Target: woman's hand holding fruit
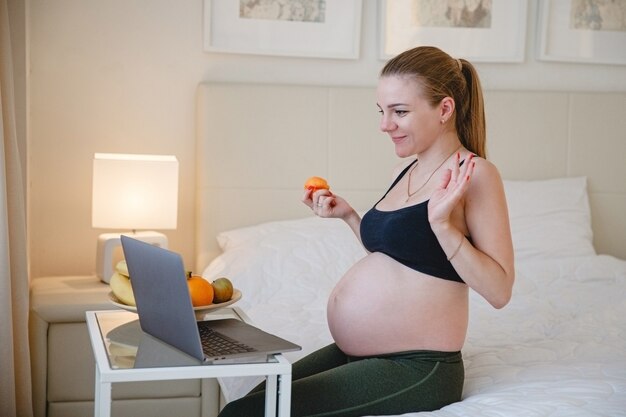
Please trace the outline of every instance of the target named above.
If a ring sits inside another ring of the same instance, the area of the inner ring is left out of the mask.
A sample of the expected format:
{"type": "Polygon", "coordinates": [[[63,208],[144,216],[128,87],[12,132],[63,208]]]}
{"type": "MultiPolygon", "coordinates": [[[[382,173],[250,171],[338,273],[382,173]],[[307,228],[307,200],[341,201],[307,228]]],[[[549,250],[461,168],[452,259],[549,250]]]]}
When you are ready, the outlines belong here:
{"type": "Polygon", "coordinates": [[[317,216],[327,218],[338,218],[345,219],[354,213],[354,209],[342,198],[337,195],[332,193],[326,180],[320,177],[314,176],[306,180],[304,186],[305,192],[302,199],[303,203],[310,207],[317,216]]]}

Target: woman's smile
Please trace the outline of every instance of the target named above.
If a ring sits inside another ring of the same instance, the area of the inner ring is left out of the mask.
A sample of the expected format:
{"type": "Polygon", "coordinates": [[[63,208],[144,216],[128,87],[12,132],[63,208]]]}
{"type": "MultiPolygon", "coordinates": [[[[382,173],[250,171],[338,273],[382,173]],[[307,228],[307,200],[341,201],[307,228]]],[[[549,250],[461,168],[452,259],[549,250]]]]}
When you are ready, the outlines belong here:
{"type": "Polygon", "coordinates": [[[397,136],[390,136],[392,140],[395,144],[397,144],[401,143],[406,140],[407,136],[405,135],[399,135],[397,136]]]}

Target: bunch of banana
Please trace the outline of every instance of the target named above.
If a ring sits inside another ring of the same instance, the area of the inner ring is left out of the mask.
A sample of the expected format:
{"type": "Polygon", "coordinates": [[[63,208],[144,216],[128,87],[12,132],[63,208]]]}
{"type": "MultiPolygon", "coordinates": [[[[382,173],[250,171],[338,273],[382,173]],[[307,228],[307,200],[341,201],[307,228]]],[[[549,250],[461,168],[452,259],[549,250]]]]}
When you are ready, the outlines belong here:
{"type": "Polygon", "coordinates": [[[124,304],[132,306],[136,306],[135,300],[132,289],[128,270],[125,259],[119,262],[118,262],[109,283],[113,294],[124,304]]]}

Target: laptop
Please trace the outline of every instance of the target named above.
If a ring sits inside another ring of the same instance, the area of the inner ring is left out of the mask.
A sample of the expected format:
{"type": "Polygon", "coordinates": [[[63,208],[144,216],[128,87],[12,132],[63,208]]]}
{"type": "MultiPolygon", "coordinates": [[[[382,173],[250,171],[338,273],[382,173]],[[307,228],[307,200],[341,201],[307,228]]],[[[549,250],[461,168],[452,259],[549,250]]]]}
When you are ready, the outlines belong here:
{"type": "Polygon", "coordinates": [[[207,364],[216,363],[254,362],[267,360],[268,355],[298,350],[302,347],[236,319],[196,320],[187,284],[187,279],[182,258],[178,253],[122,235],[121,240],[134,294],[141,329],[152,336],[207,364]],[[220,347],[227,344],[226,348],[220,347]]]}

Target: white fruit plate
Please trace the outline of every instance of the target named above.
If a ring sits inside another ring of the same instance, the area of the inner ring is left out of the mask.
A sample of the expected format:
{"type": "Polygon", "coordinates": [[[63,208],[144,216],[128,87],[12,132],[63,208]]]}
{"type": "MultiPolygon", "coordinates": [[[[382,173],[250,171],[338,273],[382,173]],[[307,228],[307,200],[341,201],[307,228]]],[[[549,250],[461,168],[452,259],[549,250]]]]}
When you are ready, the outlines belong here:
{"type": "MultiPolygon", "coordinates": [[[[203,306],[199,306],[193,307],[194,311],[199,312],[208,312],[229,306],[241,299],[242,295],[241,291],[235,288],[232,295],[231,299],[225,302],[212,304],[203,306]]],[[[117,298],[113,292],[108,293],[109,300],[112,304],[119,308],[132,312],[137,312],[137,308],[123,303],[117,298]]]]}

